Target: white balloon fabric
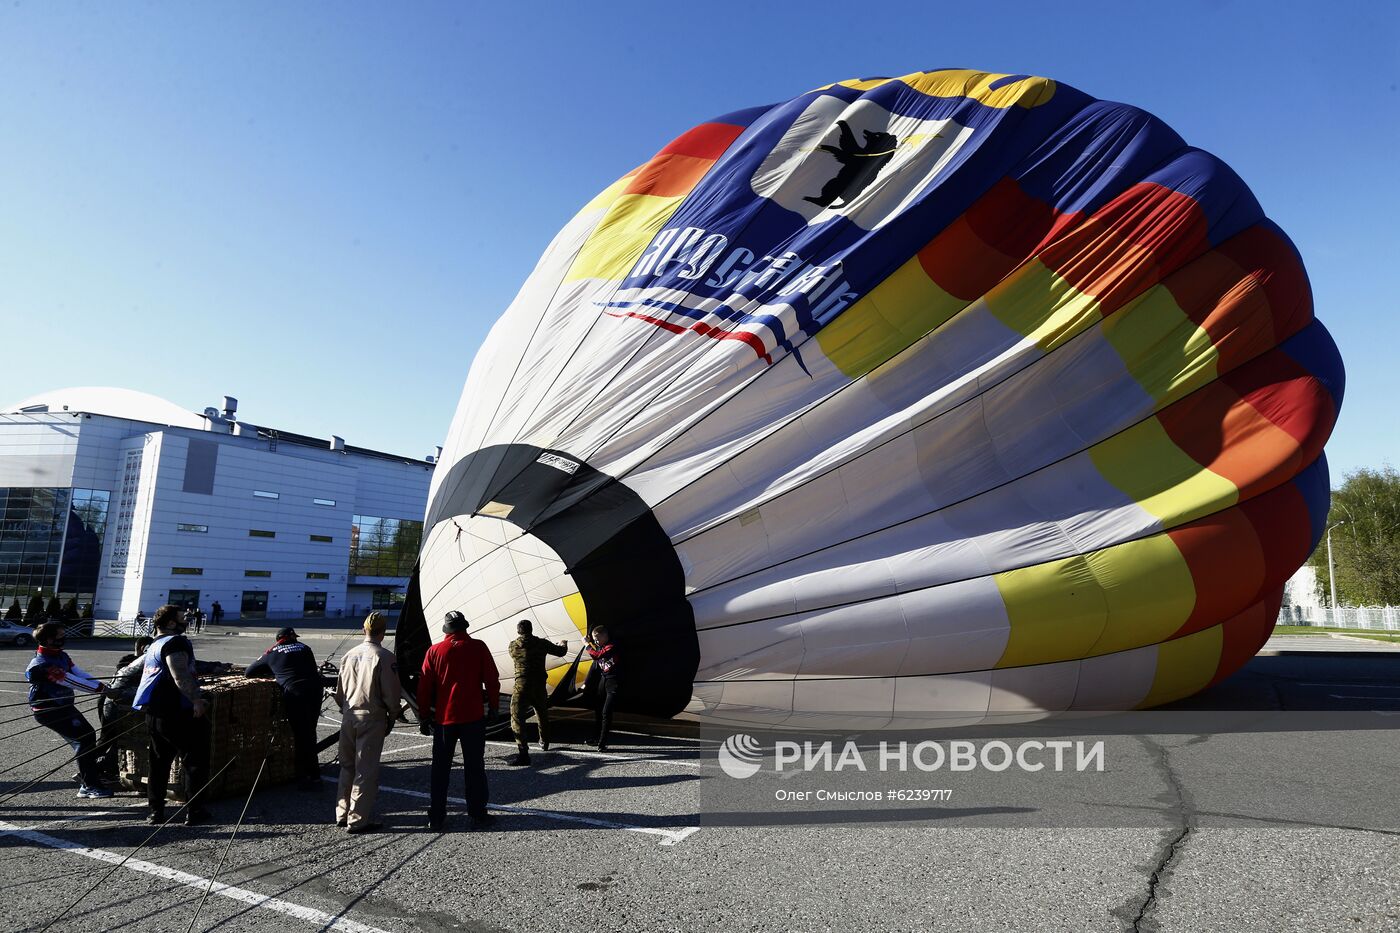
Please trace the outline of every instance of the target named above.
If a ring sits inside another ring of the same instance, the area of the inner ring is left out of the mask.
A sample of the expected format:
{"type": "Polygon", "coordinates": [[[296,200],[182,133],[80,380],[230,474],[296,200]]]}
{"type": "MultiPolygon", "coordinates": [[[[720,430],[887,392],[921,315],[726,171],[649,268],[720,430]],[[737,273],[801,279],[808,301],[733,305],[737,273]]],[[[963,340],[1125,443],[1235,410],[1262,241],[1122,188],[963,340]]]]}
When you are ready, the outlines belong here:
{"type": "Polygon", "coordinates": [[[1322,449],[1342,402],[1342,363],[1316,320],[1299,257],[1232,171],[1135,107],[1100,101],[1044,78],[951,70],[844,82],[697,126],[597,196],[557,236],[475,357],[433,482],[420,561],[399,631],[405,667],[426,648],[427,622],[458,608],[503,663],[518,617],[577,646],[588,626],[606,623],[618,646],[629,708],[665,716],[687,708],[780,720],[807,713],[862,711],[890,723],[932,712],[959,716],[1158,705],[1193,693],[1234,671],[1258,650],[1272,628],[1284,580],[1306,559],[1326,519],[1328,481],[1322,449]]]}

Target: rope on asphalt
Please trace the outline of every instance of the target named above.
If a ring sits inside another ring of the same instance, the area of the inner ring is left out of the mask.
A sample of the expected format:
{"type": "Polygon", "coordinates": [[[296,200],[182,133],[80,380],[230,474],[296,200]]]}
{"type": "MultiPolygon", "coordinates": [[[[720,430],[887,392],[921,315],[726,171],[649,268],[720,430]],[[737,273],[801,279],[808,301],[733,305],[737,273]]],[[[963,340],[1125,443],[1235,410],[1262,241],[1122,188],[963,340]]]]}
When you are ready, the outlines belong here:
{"type": "Polygon", "coordinates": [[[18,737],[41,728],[51,728],[47,723],[39,722],[31,726],[6,735],[0,736],[0,741],[18,737]]]}
{"type": "Polygon", "coordinates": [[[238,759],[235,754],[183,804],[163,822],[158,824],[154,830],[135,848],[110,870],[43,926],[37,933],[46,933],[52,926],[70,913],[82,900],[110,878],[143,848],[167,825],[182,811],[190,807],[199,796],[238,759]]]}
{"type": "MultiPolygon", "coordinates": [[[[82,753],[78,752],[43,774],[8,793],[0,801],[0,805],[4,805],[14,798],[76,760],[82,753]]],[[[138,721],[121,733],[96,744],[92,750],[94,754],[100,749],[114,742],[140,727],[144,724],[138,721]]],[[[54,747],[31,758],[5,769],[0,774],[6,773],[17,768],[25,765],[65,747],[61,745],[54,747]]],[[[120,722],[137,713],[131,712],[113,722],[120,722]]]]}
{"type": "Polygon", "coordinates": [[[185,933],[191,933],[206,902],[214,884],[224,865],[230,850],[248,810],[267,762],[267,757],[264,757],[239,817],[235,825],[215,871],[210,877],[209,882],[185,933]]]}
{"type": "MultiPolygon", "coordinates": [[[[46,704],[56,704],[62,701],[66,701],[70,699],[66,697],[54,697],[56,698],[42,699],[31,702],[27,701],[5,704],[0,704],[0,709],[5,709],[23,706],[29,706],[31,707],[46,704]]],[[[102,694],[94,693],[70,698],[75,702],[82,700],[99,698],[102,694]]]]}

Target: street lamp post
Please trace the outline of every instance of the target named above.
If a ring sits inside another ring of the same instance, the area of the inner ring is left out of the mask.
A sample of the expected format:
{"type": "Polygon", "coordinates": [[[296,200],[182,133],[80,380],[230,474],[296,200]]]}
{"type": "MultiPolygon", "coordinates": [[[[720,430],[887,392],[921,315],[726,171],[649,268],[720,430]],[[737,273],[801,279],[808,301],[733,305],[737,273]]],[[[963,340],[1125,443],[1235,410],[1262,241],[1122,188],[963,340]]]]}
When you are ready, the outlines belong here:
{"type": "Polygon", "coordinates": [[[1335,611],[1337,607],[1335,589],[1335,567],[1333,559],[1331,540],[1331,532],[1334,528],[1348,523],[1346,519],[1330,525],[1326,530],[1326,537],[1329,577],[1329,601],[1333,617],[1331,621],[1336,624],[1335,611]]]}

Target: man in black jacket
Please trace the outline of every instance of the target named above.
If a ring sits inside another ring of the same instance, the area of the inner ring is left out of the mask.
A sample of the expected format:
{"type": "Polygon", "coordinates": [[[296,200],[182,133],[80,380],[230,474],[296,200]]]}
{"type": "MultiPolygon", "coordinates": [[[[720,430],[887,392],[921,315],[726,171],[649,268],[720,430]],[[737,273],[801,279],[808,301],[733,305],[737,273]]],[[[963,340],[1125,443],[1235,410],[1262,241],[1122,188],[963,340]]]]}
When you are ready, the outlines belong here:
{"type": "Polygon", "coordinates": [[[294,739],[297,771],[301,778],[300,789],[310,791],[319,789],[321,785],[317,748],[316,728],[322,705],[322,678],[311,648],[298,641],[296,630],[285,626],[277,632],[276,643],[260,658],[248,666],[244,674],[249,677],[274,678],[283,690],[284,702],[294,739]]]}

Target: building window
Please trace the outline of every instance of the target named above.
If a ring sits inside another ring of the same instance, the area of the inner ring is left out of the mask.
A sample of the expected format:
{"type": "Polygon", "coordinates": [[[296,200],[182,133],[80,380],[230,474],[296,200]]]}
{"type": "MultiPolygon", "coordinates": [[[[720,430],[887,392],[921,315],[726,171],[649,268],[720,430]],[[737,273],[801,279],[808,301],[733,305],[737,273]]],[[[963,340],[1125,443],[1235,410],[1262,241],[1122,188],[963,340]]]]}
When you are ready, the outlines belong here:
{"type": "Polygon", "coordinates": [[[336,501],[332,499],[313,498],[313,503],[320,506],[333,507],[336,505],[336,501]]]}
{"type": "Polygon", "coordinates": [[[179,523],[177,525],[177,531],[184,532],[203,533],[207,533],[209,529],[207,525],[179,523]]]}
{"type": "Polygon", "coordinates": [[[171,570],[172,575],[203,575],[203,568],[183,567],[173,567],[171,570]]]}
{"type": "Polygon", "coordinates": [[[395,591],[388,588],[376,588],[372,595],[372,608],[376,609],[396,611],[402,609],[405,601],[405,592],[395,591]]]}
{"type": "Polygon", "coordinates": [[[329,580],[330,576],[329,572],[306,572],[306,579],[311,580],[329,580]]]}
{"type": "Polygon", "coordinates": [[[35,592],[50,597],[56,593],[89,597],[96,585],[108,517],[109,492],[98,490],[55,488],[0,487],[0,596],[12,602],[18,597],[24,605],[35,592]]]}
{"type": "Polygon", "coordinates": [[[271,577],[271,570],[255,570],[249,569],[244,571],[244,577],[271,577]]]}
{"type": "Polygon", "coordinates": [[[419,521],[365,516],[353,516],[352,522],[350,552],[350,574],[359,576],[382,577],[409,577],[413,571],[422,537],[423,522],[419,521]]]}
{"type": "Polygon", "coordinates": [[[248,533],[250,537],[267,538],[275,538],[277,532],[270,530],[250,529],[248,533]]]}
{"type": "Polygon", "coordinates": [[[94,593],[98,579],[110,500],[110,492],[76,488],[72,490],[67,519],[67,534],[63,546],[58,588],[60,593],[94,593]]]}
{"type": "Polygon", "coordinates": [[[169,593],[167,602],[183,609],[194,609],[199,607],[200,599],[200,590],[171,590],[169,593]]]}
{"type": "Polygon", "coordinates": [[[311,542],[329,543],[333,543],[333,537],[329,535],[311,534],[310,533],[309,538],[311,542]]]}
{"type": "Polygon", "coordinates": [[[118,510],[115,526],[112,554],[109,566],[109,576],[123,576],[127,569],[132,532],[143,457],[143,450],[133,450],[126,453],[121,484],[118,510]]]}
{"type": "Polygon", "coordinates": [[[280,499],[280,494],[276,492],[265,491],[261,490],[254,490],[252,494],[256,497],[271,499],[280,499]]]}
{"type": "Polygon", "coordinates": [[[243,618],[255,619],[266,618],[268,595],[266,591],[243,591],[240,612],[243,618]]]}
{"type": "Polygon", "coordinates": [[[304,596],[303,615],[309,617],[322,617],[326,614],[327,594],[323,592],[306,592],[304,596]]]}

